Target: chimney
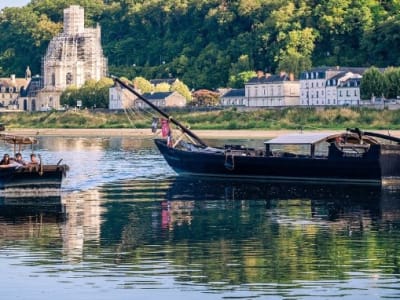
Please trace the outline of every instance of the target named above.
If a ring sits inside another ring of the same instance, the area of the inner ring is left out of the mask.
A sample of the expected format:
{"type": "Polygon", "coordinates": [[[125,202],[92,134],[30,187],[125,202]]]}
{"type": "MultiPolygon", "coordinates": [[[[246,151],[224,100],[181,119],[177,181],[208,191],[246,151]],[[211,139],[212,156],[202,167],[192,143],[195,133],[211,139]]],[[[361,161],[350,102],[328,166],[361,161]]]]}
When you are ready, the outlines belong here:
{"type": "Polygon", "coordinates": [[[12,74],[11,77],[11,83],[14,84],[16,83],[15,76],[15,74],[12,74]]]}
{"type": "Polygon", "coordinates": [[[259,70],[257,72],[257,77],[259,78],[263,77],[264,73],[263,71],[259,70]]]}
{"type": "Polygon", "coordinates": [[[266,73],[265,76],[265,78],[268,78],[272,75],[270,73],[266,73]]]}
{"type": "Polygon", "coordinates": [[[290,81],[294,81],[295,80],[294,77],[294,73],[290,72],[292,73],[289,73],[289,79],[290,81]]]}
{"type": "Polygon", "coordinates": [[[280,77],[282,77],[286,75],[286,72],[284,71],[280,71],[280,77]]]}

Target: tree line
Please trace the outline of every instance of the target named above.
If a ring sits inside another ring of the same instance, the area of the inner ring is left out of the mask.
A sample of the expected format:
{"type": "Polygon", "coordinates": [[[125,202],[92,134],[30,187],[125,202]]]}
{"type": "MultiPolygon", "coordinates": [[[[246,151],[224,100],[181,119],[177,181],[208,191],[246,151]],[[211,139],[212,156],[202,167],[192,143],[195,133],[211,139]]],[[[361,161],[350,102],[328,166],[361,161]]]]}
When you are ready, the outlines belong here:
{"type": "Polygon", "coordinates": [[[286,0],[282,1],[268,0],[145,0],[116,0],[32,0],[28,5],[18,8],[5,8],[0,15],[0,75],[7,78],[11,73],[22,77],[28,64],[34,74],[40,74],[41,60],[52,37],[62,30],[63,9],[72,4],[79,4],[85,8],[86,27],[101,24],[103,49],[109,63],[109,72],[117,76],[155,78],[177,77],[191,89],[243,86],[245,75],[258,70],[274,73],[284,71],[296,74],[313,66],[336,66],[383,67],[400,65],[400,41],[397,37],[400,28],[399,1],[351,0],[286,0]]]}

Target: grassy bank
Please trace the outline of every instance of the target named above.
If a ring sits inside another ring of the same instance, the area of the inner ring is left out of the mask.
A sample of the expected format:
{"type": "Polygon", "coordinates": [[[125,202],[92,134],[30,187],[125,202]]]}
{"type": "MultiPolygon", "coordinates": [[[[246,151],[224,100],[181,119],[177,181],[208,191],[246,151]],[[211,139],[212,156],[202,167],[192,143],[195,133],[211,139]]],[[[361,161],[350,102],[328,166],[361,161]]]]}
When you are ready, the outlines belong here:
{"type": "MultiPolygon", "coordinates": [[[[375,110],[363,108],[331,108],[321,109],[299,108],[290,108],[279,110],[269,110],[263,109],[251,111],[241,111],[234,109],[228,109],[221,111],[183,113],[178,111],[169,113],[176,119],[193,129],[211,129],[215,130],[230,129],[258,129],[269,130],[292,129],[342,129],[348,127],[359,127],[365,129],[400,129],[400,110],[393,111],[385,110],[375,110]]],[[[84,110],[78,111],[71,110],[63,112],[42,112],[28,113],[24,112],[16,113],[0,113],[0,122],[5,124],[7,128],[127,128],[150,128],[152,115],[148,112],[128,116],[123,112],[96,112],[84,110]]]]}

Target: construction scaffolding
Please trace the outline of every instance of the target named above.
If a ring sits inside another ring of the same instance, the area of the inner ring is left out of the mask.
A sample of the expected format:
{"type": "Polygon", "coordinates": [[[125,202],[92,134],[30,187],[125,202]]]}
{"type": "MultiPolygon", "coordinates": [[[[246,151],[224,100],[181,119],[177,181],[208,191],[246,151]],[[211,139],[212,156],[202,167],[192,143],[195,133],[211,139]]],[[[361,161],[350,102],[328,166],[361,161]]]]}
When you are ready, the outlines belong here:
{"type": "Polygon", "coordinates": [[[84,9],[77,5],[73,5],[64,10],[64,31],[51,40],[43,60],[43,66],[44,88],[62,90],[72,85],[79,87],[83,85],[87,80],[91,79],[98,80],[107,75],[107,61],[103,54],[101,43],[101,30],[99,25],[95,28],[84,28],[84,9]]]}

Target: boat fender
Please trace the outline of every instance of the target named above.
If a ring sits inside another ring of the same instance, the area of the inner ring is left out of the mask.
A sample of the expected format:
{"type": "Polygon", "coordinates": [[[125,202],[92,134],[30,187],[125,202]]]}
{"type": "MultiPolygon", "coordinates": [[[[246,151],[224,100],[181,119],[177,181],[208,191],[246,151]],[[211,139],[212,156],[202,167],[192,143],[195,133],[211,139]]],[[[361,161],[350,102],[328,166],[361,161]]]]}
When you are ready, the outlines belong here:
{"type": "Polygon", "coordinates": [[[226,152],[225,155],[225,160],[224,165],[227,170],[232,171],[234,170],[235,166],[234,159],[234,155],[229,153],[230,152],[226,152]],[[229,158],[230,156],[230,160],[229,158]]]}

